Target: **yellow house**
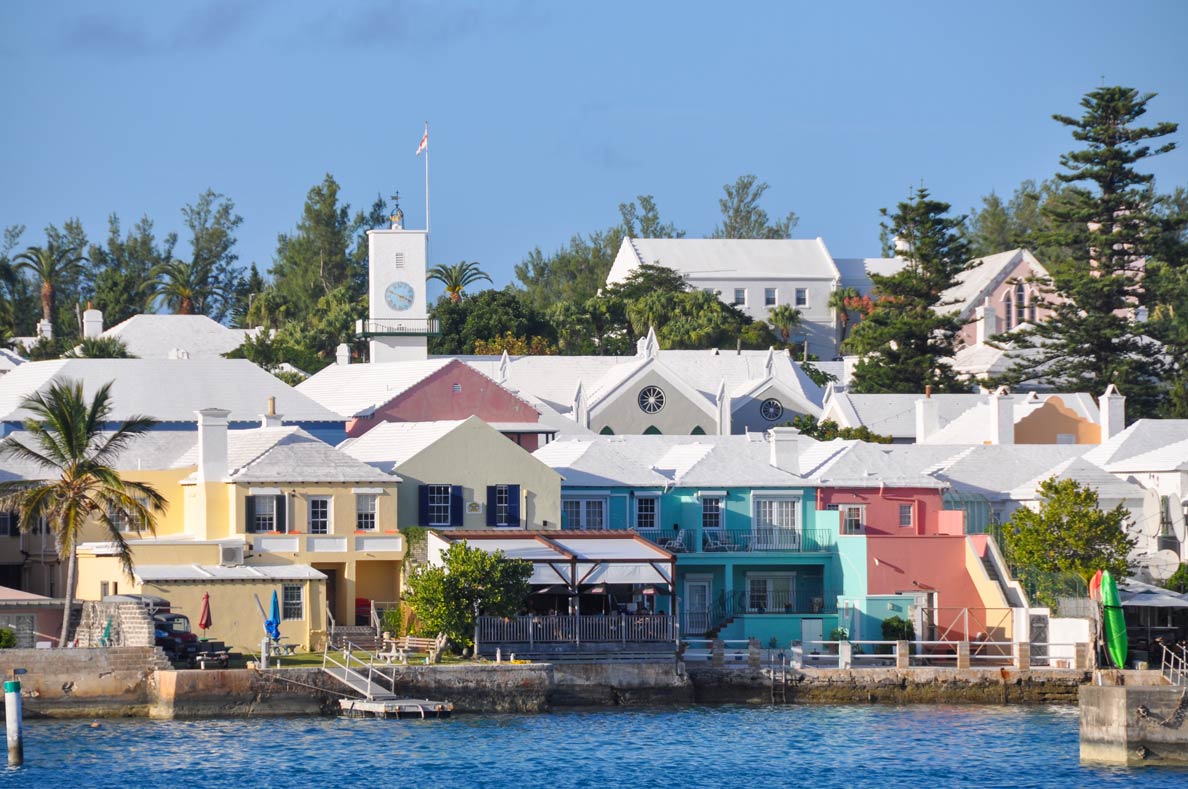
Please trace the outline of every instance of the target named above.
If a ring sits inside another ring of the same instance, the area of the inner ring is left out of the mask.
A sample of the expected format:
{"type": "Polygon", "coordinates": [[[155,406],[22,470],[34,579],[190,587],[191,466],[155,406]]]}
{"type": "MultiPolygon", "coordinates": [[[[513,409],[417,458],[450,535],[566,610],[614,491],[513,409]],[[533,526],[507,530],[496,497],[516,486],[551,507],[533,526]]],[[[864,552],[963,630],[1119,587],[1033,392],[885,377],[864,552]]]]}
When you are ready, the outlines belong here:
{"type": "Polygon", "coordinates": [[[295,644],[316,649],[326,637],[328,627],[368,624],[372,602],[397,602],[405,544],[397,529],[397,478],[350,457],[294,426],[282,426],[278,417],[268,416],[257,430],[228,430],[226,409],[200,410],[196,440],[167,469],[126,471],[124,477],[154,482],[170,504],[153,536],[129,534],[136,569],[131,579],[123,573],[110,542],[97,540],[79,546],[78,596],[86,600],[117,593],[143,593],[163,596],[196,625],[202,594],[209,592],[214,624],[208,635],[238,648],[258,648],[263,632],[256,597],[267,608],[274,590],[282,607],[281,636],[295,644]]]}

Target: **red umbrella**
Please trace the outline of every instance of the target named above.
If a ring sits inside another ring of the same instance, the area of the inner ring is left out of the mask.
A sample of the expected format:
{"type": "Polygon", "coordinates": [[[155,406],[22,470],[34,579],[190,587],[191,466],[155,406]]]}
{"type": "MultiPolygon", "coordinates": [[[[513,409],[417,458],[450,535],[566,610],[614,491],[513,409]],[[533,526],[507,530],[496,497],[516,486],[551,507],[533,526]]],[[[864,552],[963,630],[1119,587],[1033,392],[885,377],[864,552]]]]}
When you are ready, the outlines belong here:
{"type": "Polygon", "coordinates": [[[209,593],[204,593],[197,624],[200,629],[204,631],[203,635],[205,639],[205,631],[209,629],[213,623],[211,615],[210,606],[209,593]]]}

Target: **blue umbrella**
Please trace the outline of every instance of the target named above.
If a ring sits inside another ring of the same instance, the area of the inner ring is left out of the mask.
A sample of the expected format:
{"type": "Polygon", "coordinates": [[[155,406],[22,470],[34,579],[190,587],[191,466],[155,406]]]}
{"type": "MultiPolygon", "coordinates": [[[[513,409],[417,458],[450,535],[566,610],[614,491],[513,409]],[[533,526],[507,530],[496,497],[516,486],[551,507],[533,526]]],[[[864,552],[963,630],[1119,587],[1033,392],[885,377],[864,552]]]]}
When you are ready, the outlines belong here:
{"type": "Polygon", "coordinates": [[[277,593],[274,589],[272,595],[270,611],[270,616],[265,622],[265,629],[268,636],[273,640],[279,640],[280,636],[279,625],[281,618],[280,606],[277,593]]]}

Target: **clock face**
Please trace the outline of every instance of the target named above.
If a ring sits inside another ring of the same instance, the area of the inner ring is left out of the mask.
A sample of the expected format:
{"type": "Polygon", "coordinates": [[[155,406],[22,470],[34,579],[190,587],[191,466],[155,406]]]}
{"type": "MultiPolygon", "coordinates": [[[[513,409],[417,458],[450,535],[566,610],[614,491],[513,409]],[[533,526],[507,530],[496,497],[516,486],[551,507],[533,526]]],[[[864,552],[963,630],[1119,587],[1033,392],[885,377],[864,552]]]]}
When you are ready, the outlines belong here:
{"type": "Polygon", "coordinates": [[[406,282],[400,281],[396,281],[388,285],[385,291],[385,300],[388,306],[394,310],[399,311],[403,311],[411,308],[414,302],[415,295],[412,286],[406,282]]]}

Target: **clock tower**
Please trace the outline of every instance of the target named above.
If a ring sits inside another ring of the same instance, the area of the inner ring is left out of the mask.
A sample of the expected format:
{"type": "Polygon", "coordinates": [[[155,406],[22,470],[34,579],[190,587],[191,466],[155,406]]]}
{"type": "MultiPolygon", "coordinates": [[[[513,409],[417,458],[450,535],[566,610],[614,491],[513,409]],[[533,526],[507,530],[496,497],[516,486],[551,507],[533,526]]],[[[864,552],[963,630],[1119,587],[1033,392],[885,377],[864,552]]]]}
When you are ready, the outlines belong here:
{"type": "Polygon", "coordinates": [[[427,230],[408,230],[403,227],[403,214],[398,207],[391,216],[392,228],[368,231],[369,251],[369,319],[358,322],[357,335],[369,339],[370,361],[377,362],[425,360],[427,356],[427,337],[437,334],[436,321],[429,320],[426,294],[427,230]]]}

